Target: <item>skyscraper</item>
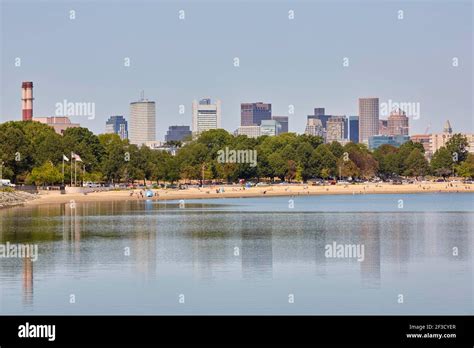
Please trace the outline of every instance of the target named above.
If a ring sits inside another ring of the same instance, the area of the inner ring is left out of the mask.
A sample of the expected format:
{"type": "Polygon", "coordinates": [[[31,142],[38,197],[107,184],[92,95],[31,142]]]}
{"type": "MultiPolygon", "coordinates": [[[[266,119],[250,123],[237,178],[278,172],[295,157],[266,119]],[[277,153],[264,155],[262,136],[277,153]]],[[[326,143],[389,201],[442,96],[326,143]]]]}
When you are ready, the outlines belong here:
{"type": "Polygon", "coordinates": [[[279,135],[281,130],[281,124],[275,120],[263,120],[261,121],[260,130],[260,135],[265,135],[272,136],[279,135]]]}
{"type": "Polygon", "coordinates": [[[359,117],[357,116],[349,116],[349,140],[354,143],[358,143],[359,141],[359,117]]]}
{"type": "Polygon", "coordinates": [[[112,116],[106,121],[105,132],[106,133],[113,133],[119,135],[122,140],[127,139],[128,139],[128,123],[124,117],[120,115],[116,116],[112,116]]]}
{"type": "Polygon", "coordinates": [[[320,136],[324,138],[325,138],[325,130],[323,126],[322,125],[322,121],[314,116],[310,115],[307,118],[307,122],[305,130],[305,134],[307,135],[320,136]]]}
{"type": "Polygon", "coordinates": [[[156,119],[155,102],[143,98],[139,101],[130,103],[130,132],[129,139],[131,144],[141,145],[156,140],[156,119]]]}
{"type": "Polygon", "coordinates": [[[325,108],[314,108],[314,115],[317,116],[325,115],[325,108]]]}
{"type": "Polygon", "coordinates": [[[174,126],[170,126],[165,136],[165,140],[166,142],[173,141],[182,141],[186,138],[191,136],[192,133],[189,126],[180,126],[176,125],[174,126]]]}
{"type": "Polygon", "coordinates": [[[192,106],[193,115],[192,118],[192,130],[193,134],[200,134],[201,132],[213,129],[221,128],[221,103],[218,99],[215,104],[212,104],[210,98],[204,98],[198,102],[194,99],[192,106]]]}
{"type": "Polygon", "coordinates": [[[263,120],[271,120],[272,118],[271,104],[267,103],[257,102],[255,103],[241,103],[241,126],[260,126],[263,120]]]}
{"type": "Polygon", "coordinates": [[[391,135],[408,135],[409,133],[409,120],[404,111],[400,109],[391,112],[389,117],[388,118],[388,133],[391,135]]]}
{"type": "Polygon", "coordinates": [[[333,116],[329,118],[326,124],[326,142],[329,143],[334,142],[332,141],[342,142],[344,141],[346,132],[345,127],[347,120],[345,116],[333,116]]]}
{"type": "Polygon", "coordinates": [[[378,135],[379,119],[379,98],[359,98],[359,142],[367,144],[370,136],[378,135]]]}
{"type": "Polygon", "coordinates": [[[280,134],[283,133],[288,133],[289,125],[289,120],[288,116],[272,116],[272,119],[278,122],[281,126],[280,134]]]}
{"type": "Polygon", "coordinates": [[[326,115],[325,112],[325,108],[314,108],[314,115],[309,115],[307,116],[308,118],[319,119],[321,122],[323,128],[326,129],[326,124],[329,119],[332,116],[330,115],[326,115]]]}
{"type": "Polygon", "coordinates": [[[379,119],[378,134],[379,135],[390,135],[388,125],[388,120],[379,119]]]}

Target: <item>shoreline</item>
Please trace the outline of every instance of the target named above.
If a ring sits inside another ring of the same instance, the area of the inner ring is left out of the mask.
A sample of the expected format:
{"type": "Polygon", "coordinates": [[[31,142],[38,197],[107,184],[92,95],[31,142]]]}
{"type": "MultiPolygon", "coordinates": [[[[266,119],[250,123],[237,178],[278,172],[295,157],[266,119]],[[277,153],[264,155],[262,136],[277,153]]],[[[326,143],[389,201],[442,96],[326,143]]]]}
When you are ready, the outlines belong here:
{"type": "Polygon", "coordinates": [[[147,200],[158,201],[203,199],[234,198],[277,197],[313,196],[324,195],[352,195],[375,194],[406,194],[429,193],[474,193],[474,184],[452,183],[436,183],[395,185],[383,183],[378,184],[335,185],[329,186],[289,185],[277,185],[265,187],[255,187],[243,189],[239,186],[212,186],[204,188],[191,188],[183,190],[161,189],[151,190],[160,196],[150,197],[140,197],[140,189],[94,192],[85,194],[81,193],[71,193],[62,195],[57,191],[41,191],[37,198],[23,203],[24,206],[52,204],[77,203],[122,201],[132,201],[147,200]],[[224,192],[216,193],[216,189],[224,187],[224,192]],[[129,196],[132,191],[134,196],[129,196]]]}
{"type": "Polygon", "coordinates": [[[20,191],[0,191],[0,209],[5,209],[9,208],[23,205],[26,203],[36,200],[40,198],[39,196],[20,191]]]}

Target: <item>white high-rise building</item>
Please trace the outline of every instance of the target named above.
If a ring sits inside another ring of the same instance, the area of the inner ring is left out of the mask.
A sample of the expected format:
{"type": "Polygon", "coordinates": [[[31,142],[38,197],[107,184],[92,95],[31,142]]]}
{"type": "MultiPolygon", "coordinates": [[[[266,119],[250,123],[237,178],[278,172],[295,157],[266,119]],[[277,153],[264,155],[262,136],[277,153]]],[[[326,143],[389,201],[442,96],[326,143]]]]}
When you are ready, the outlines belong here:
{"type": "Polygon", "coordinates": [[[359,142],[362,143],[368,144],[368,140],[370,136],[378,135],[379,131],[379,98],[359,98],[359,142]]]}
{"type": "Polygon", "coordinates": [[[221,128],[221,103],[218,99],[215,104],[212,104],[210,98],[205,98],[198,101],[193,101],[192,109],[193,113],[192,122],[192,131],[194,135],[200,134],[200,133],[208,130],[213,129],[221,128]]]}
{"type": "Polygon", "coordinates": [[[310,115],[307,119],[307,125],[306,123],[305,133],[306,135],[319,136],[325,138],[325,130],[320,119],[315,118],[315,117],[310,115]]]}
{"type": "Polygon", "coordinates": [[[250,138],[256,138],[260,136],[261,134],[261,127],[259,126],[242,126],[238,128],[234,133],[235,136],[241,135],[245,135],[250,138]]]}
{"type": "Polygon", "coordinates": [[[344,126],[347,124],[347,118],[344,116],[332,116],[327,120],[326,125],[326,142],[329,143],[336,141],[341,143],[345,141],[344,135],[347,131],[344,126]]]}
{"type": "Polygon", "coordinates": [[[148,142],[156,140],[156,119],[155,102],[143,99],[139,101],[130,103],[130,110],[129,139],[131,144],[134,144],[139,146],[148,142]]]}
{"type": "Polygon", "coordinates": [[[262,135],[275,136],[280,134],[282,126],[281,125],[278,121],[271,119],[273,120],[263,120],[261,121],[260,130],[260,135],[262,135]]]}

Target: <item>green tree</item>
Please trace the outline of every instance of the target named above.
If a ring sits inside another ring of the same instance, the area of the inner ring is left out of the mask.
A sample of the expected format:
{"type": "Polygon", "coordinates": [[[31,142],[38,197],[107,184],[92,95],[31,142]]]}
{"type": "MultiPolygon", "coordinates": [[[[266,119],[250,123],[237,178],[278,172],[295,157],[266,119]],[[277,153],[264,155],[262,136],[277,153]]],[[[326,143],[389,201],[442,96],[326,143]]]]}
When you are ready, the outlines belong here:
{"type": "Polygon", "coordinates": [[[329,149],[334,156],[338,159],[342,157],[344,152],[344,148],[343,147],[339,142],[335,141],[334,141],[329,144],[329,149]]]}
{"type": "Polygon", "coordinates": [[[409,176],[423,176],[427,174],[429,170],[429,165],[422,152],[418,148],[414,148],[410,154],[404,162],[405,169],[402,175],[409,176]]]}
{"type": "Polygon", "coordinates": [[[453,159],[457,160],[458,163],[465,161],[468,155],[468,150],[469,144],[467,138],[461,134],[454,134],[448,141],[445,146],[448,151],[451,155],[453,159]]]}
{"type": "Polygon", "coordinates": [[[283,157],[281,153],[274,153],[270,155],[269,154],[268,158],[271,170],[271,174],[270,176],[273,181],[274,176],[275,177],[279,177],[278,178],[283,181],[284,180],[288,170],[288,164],[283,157]]]}
{"type": "Polygon", "coordinates": [[[86,128],[80,127],[73,128],[69,128],[64,131],[63,142],[65,151],[69,154],[73,152],[79,155],[86,167],[87,172],[97,171],[101,169],[100,164],[104,150],[99,140],[99,138],[86,128]]]}
{"type": "Polygon", "coordinates": [[[346,162],[342,157],[338,162],[338,168],[340,168],[340,175],[345,178],[350,177],[355,178],[360,176],[360,171],[353,161],[349,159],[346,162]]]}
{"type": "Polygon", "coordinates": [[[471,153],[469,153],[466,158],[461,164],[457,166],[456,172],[457,172],[459,176],[467,178],[474,178],[474,155],[471,153]]]}
{"type": "Polygon", "coordinates": [[[102,134],[97,137],[103,149],[102,160],[99,167],[104,176],[107,181],[118,182],[122,179],[123,172],[126,160],[128,160],[128,154],[125,154],[124,143],[117,134],[102,134]]]}
{"type": "Polygon", "coordinates": [[[309,142],[303,142],[298,145],[296,152],[296,159],[299,167],[301,171],[301,180],[305,182],[312,176],[311,157],[312,153],[314,150],[312,146],[311,146],[309,142]]]}
{"type": "Polygon", "coordinates": [[[452,172],[453,164],[453,160],[451,152],[445,147],[441,147],[441,148],[437,150],[434,154],[430,164],[433,172],[435,175],[444,177],[449,176],[452,172]]]}
{"type": "Polygon", "coordinates": [[[336,158],[329,149],[329,146],[326,144],[322,144],[316,148],[313,152],[311,159],[311,163],[313,170],[313,175],[319,177],[324,177],[325,174],[327,177],[336,175],[337,169],[337,162],[336,158]]]}
{"type": "Polygon", "coordinates": [[[373,151],[373,156],[377,161],[379,165],[378,170],[378,174],[382,177],[390,177],[394,174],[399,175],[402,166],[401,164],[400,157],[398,154],[398,149],[392,145],[384,144],[373,151]]]}
{"type": "Polygon", "coordinates": [[[37,185],[43,185],[60,183],[62,180],[62,175],[60,171],[55,167],[51,161],[48,161],[39,167],[35,167],[30,174],[27,179],[27,183],[33,183],[37,185]]]}
{"type": "Polygon", "coordinates": [[[350,160],[356,165],[359,170],[360,176],[366,178],[373,177],[377,173],[378,169],[378,163],[364,144],[359,144],[349,143],[344,146],[344,149],[349,155],[350,160]]]}

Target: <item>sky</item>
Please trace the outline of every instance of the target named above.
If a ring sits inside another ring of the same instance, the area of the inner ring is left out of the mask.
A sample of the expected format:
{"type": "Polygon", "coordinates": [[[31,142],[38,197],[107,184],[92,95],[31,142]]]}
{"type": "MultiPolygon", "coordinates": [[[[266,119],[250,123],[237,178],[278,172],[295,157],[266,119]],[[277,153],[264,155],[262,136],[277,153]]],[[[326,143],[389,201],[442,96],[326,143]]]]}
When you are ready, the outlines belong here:
{"type": "Polygon", "coordinates": [[[317,107],[325,107],[328,115],[357,115],[359,97],[379,97],[381,103],[395,102],[418,103],[420,116],[410,118],[410,134],[440,132],[447,118],[455,131],[474,132],[473,95],[473,1],[258,1],[143,1],[43,1],[1,0],[1,58],[0,122],[21,119],[21,81],[34,81],[34,117],[55,116],[57,103],[65,101],[95,103],[95,118],[81,114],[70,118],[97,134],[104,132],[106,119],[112,115],[123,115],[129,120],[129,103],[139,100],[142,89],[147,99],[156,101],[157,121],[157,140],[162,140],[169,125],[191,125],[192,100],[204,97],[222,100],[222,127],[232,132],[240,125],[240,102],[272,102],[273,115],[288,115],[290,132],[304,132],[306,117],[317,107]],[[185,106],[185,114],[179,114],[180,104],[185,106]],[[130,59],[130,66],[124,66],[126,57],[130,59]],[[233,66],[236,56],[240,66],[233,66]],[[348,66],[344,66],[344,58],[348,58],[348,66]],[[71,11],[75,11],[75,18],[71,19],[71,11]]]}

